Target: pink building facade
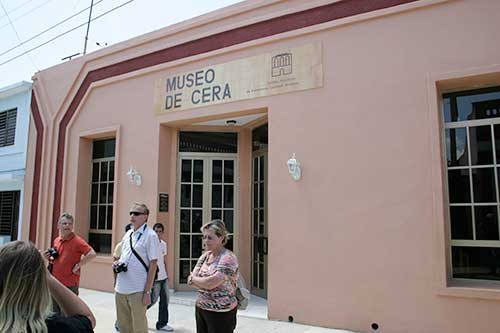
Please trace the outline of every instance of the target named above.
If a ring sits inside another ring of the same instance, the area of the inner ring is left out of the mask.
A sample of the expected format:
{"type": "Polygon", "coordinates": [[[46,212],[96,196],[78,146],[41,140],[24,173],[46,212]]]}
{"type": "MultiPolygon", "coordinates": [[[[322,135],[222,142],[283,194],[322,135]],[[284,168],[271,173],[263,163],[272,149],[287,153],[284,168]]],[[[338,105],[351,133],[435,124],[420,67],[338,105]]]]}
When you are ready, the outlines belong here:
{"type": "Polygon", "coordinates": [[[75,215],[76,231],[90,242],[100,255],[82,273],[82,287],[112,291],[111,254],[128,221],[128,206],[135,201],[143,201],[151,208],[150,223],[163,222],[168,235],[170,288],[188,290],[185,279],[202,250],[199,226],[213,218],[224,218],[233,238],[229,245],[239,258],[241,272],[254,294],[268,298],[268,318],[367,332],[497,332],[500,325],[500,237],[499,233],[500,123],[500,2],[493,0],[286,0],[250,0],[130,40],[37,73],[34,78],[21,237],[34,241],[40,248],[48,247],[55,234],[58,215],[65,210],[75,215]]]}

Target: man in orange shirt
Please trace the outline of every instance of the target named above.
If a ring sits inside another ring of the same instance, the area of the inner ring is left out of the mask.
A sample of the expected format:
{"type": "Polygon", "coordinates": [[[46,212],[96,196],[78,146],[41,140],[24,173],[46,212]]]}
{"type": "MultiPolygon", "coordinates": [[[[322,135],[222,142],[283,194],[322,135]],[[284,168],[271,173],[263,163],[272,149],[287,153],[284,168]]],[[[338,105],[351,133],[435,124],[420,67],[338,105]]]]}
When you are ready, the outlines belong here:
{"type": "Polygon", "coordinates": [[[57,252],[56,254],[48,252],[49,250],[44,251],[44,255],[50,260],[52,268],[51,272],[53,276],[69,289],[78,295],[79,291],[80,273],[80,268],[91,260],[95,258],[96,254],[92,247],[86,243],[83,239],[75,234],[73,230],[74,224],[73,216],[68,213],[63,213],[59,219],[58,223],[59,235],[53,242],[53,247],[57,252]]]}

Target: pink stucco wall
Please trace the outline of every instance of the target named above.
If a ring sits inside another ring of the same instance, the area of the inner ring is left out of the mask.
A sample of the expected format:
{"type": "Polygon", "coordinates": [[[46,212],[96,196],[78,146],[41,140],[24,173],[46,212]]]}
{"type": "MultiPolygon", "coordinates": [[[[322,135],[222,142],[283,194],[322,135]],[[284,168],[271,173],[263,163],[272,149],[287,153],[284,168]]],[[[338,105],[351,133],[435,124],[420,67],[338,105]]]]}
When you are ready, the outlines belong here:
{"type": "MultiPolygon", "coordinates": [[[[446,220],[443,191],[439,97],[442,90],[500,84],[500,20],[500,2],[495,0],[428,0],[325,23],[122,75],[92,85],[68,127],[61,209],[76,212],[79,233],[86,234],[88,212],[80,207],[89,194],[78,178],[88,173],[85,140],[112,135],[117,137],[114,245],[128,220],[127,209],[130,202],[141,199],[152,207],[151,221],[166,222],[170,243],[175,247],[175,134],[177,129],[194,122],[267,110],[269,125],[269,283],[268,298],[270,319],[287,320],[290,315],[298,322],[370,332],[371,323],[379,323],[381,332],[497,332],[500,325],[500,286],[454,288],[448,279],[446,220]],[[323,88],[213,106],[157,116],[153,114],[154,81],[168,73],[183,72],[288,47],[298,46],[319,41],[323,47],[323,88]],[[293,182],[286,169],[286,162],[294,152],[302,165],[303,179],[293,182]],[[158,192],[171,192],[170,213],[161,215],[156,213],[158,192]],[[143,173],[143,186],[132,187],[125,176],[130,164],[143,173]]],[[[57,126],[87,71],[207,34],[224,31],[235,26],[336,1],[254,1],[247,2],[118,45],[36,74],[34,87],[46,129],[43,156],[37,244],[47,247],[50,237],[57,126]]],[[[248,198],[249,156],[241,156],[239,257],[248,281],[250,270],[248,198]]],[[[111,290],[110,258],[102,257],[85,268],[82,285],[88,287],[111,290]]],[[[243,149],[249,151],[249,129],[242,127],[243,149]]],[[[169,270],[173,276],[175,256],[172,251],[169,257],[169,270]]],[[[30,205],[25,203],[23,216],[29,217],[30,205]]],[[[28,185],[25,200],[31,199],[31,189],[28,185]]],[[[28,178],[34,173],[28,164],[28,178]]],[[[30,145],[36,138],[30,134],[30,145]]],[[[33,161],[31,148],[29,162],[33,161]]]]}

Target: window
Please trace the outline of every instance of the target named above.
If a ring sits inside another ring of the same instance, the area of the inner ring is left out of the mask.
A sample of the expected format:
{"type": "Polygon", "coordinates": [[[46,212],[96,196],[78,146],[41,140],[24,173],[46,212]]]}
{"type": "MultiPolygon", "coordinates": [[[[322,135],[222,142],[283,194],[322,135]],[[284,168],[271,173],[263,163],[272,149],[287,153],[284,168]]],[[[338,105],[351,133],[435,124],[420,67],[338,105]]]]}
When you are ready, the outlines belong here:
{"type": "Polygon", "coordinates": [[[500,197],[499,193],[500,161],[500,87],[452,93],[443,95],[443,108],[445,123],[445,140],[446,150],[451,246],[453,277],[460,278],[490,280],[500,280],[500,226],[499,221],[500,197]]]}
{"type": "Polygon", "coordinates": [[[99,253],[111,254],[111,245],[113,214],[114,169],[115,165],[115,139],[93,141],[91,184],[90,217],[89,244],[99,253]]]}
{"type": "Polygon", "coordinates": [[[17,240],[18,219],[19,215],[19,207],[20,191],[2,191],[0,194],[0,245],[13,240],[17,240]]]}
{"type": "Polygon", "coordinates": [[[9,110],[8,111],[0,112],[0,147],[11,146],[9,145],[14,145],[15,138],[16,124],[17,113],[17,109],[9,110]]]}

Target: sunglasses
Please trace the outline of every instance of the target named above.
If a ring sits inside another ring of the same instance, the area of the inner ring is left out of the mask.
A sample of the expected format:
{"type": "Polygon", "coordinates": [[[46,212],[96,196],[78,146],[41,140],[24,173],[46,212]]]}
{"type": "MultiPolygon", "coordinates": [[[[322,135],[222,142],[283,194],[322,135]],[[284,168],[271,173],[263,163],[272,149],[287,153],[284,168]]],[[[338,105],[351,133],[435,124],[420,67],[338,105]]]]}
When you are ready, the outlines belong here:
{"type": "Polygon", "coordinates": [[[129,214],[131,217],[132,215],[135,216],[145,215],[145,213],[141,212],[134,211],[130,211],[129,214]]]}

